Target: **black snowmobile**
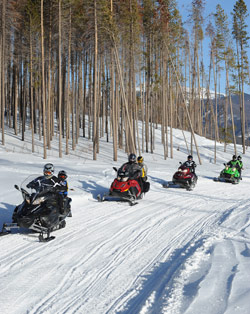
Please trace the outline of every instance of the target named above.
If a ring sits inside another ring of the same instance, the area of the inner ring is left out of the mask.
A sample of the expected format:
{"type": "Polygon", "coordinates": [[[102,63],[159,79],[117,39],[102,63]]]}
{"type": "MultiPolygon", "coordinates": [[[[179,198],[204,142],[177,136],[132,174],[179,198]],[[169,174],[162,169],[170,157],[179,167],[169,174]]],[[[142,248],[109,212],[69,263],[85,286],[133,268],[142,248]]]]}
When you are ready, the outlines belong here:
{"type": "Polygon", "coordinates": [[[22,183],[20,189],[18,185],[13,186],[22,193],[23,198],[23,202],[15,208],[12,217],[12,223],[4,223],[0,236],[6,235],[11,233],[11,229],[18,228],[26,228],[34,231],[39,232],[39,242],[47,242],[56,238],[50,235],[51,232],[65,227],[66,223],[65,218],[70,214],[70,204],[71,200],[69,197],[63,209],[60,205],[58,192],[55,187],[49,187],[44,190],[37,188],[36,190],[32,189],[28,189],[26,183],[31,181],[31,176],[22,183]],[[43,237],[45,233],[47,236],[43,237]]]}

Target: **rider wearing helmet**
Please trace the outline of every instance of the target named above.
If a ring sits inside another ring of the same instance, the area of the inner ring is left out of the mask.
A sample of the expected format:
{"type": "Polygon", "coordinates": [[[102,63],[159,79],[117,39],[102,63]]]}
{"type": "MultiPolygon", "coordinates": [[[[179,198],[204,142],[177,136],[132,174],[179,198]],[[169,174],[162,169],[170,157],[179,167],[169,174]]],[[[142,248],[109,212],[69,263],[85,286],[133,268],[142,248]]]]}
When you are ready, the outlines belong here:
{"type": "Polygon", "coordinates": [[[128,162],[124,163],[120,168],[120,170],[125,171],[123,172],[128,172],[130,178],[132,179],[136,179],[141,177],[142,176],[142,172],[141,168],[136,162],[136,155],[133,153],[131,153],[128,157],[128,162]]]}
{"type": "Polygon", "coordinates": [[[55,176],[54,175],[54,167],[52,163],[48,163],[44,165],[43,172],[43,176],[40,176],[32,181],[28,184],[27,185],[28,188],[33,188],[37,190],[41,190],[50,189],[50,188],[59,186],[58,182],[58,178],[55,176]]]}
{"type": "Polygon", "coordinates": [[[43,169],[44,176],[48,179],[52,178],[52,177],[54,173],[54,167],[52,163],[49,163],[45,164],[45,165],[43,169]]]}
{"type": "Polygon", "coordinates": [[[240,167],[238,163],[237,156],[235,155],[233,155],[232,158],[233,159],[226,164],[230,167],[234,167],[238,168],[238,171],[240,167]]]}
{"type": "Polygon", "coordinates": [[[141,181],[142,191],[145,193],[149,191],[150,187],[150,183],[145,181],[147,181],[147,174],[148,168],[146,164],[144,162],[144,158],[142,156],[138,156],[137,161],[138,165],[140,166],[142,171],[142,175],[140,179],[141,181]]]}
{"type": "Polygon", "coordinates": [[[66,171],[62,170],[58,172],[58,181],[59,183],[62,187],[60,193],[60,194],[64,194],[62,195],[66,196],[68,195],[68,184],[66,178],[67,180],[67,175],[66,171]]]}
{"type": "Polygon", "coordinates": [[[238,170],[240,174],[240,177],[242,180],[241,176],[241,172],[244,168],[243,167],[242,157],[239,155],[237,158],[238,166],[239,166],[238,170]]]}
{"type": "Polygon", "coordinates": [[[72,201],[71,198],[68,197],[68,183],[66,179],[67,179],[67,174],[65,170],[62,170],[58,172],[58,181],[60,185],[60,190],[59,195],[61,196],[59,200],[60,204],[60,209],[61,207],[62,214],[64,214],[68,213],[68,217],[72,217],[70,202],[72,201]]]}
{"type": "Polygon", "coordinates": [[[188,155],[187,160],[187,161],[183,163],[183,165],[190,168],[191,172],[195,173],[195,167],[197,166],[195,162],[193,161],[193,157],[192,155],[188,155]]]}
{"type": "Polygon", "coordinates": [[[141,176],[143,181],[146,181],[147,179],[147,174],[148,168],[146,164],[145,165],[144,160],[142,156],[138,156],[137,158],[137,162],[138,164],[141,168],[142,172],[142,176],[141,176]]]}

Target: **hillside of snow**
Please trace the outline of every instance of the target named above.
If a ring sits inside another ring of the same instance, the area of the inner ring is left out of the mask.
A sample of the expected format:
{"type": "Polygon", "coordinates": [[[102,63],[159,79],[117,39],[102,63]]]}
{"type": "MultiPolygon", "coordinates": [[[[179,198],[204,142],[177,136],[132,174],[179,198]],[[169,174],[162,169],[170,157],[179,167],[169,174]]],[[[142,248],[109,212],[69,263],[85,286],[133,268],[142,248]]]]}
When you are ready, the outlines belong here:
{"type": "MultiPolygon", "coordinates": [[[[113,313],[134,314],[160,313],[173,314],[250,314],[250,197],[249,149],[243,157],[244,168],[242,181],[237,185],[212,181],[219,175],[224,163],[231,159],[233,152],[233,146],[228,146],[225,154],[223,144],[217,144],[217,163],[213,164],[214,142],[197,136],[202,165],[198,164],[197,154],[193,153],[197,165],[198,184],[193,191],[173,188],[165,189],[161,184],[171,180],[181,161],[185,161],[188,153],[180,130],[174,130],[174,159],[163,160],[163,147],[160,143],[160,130],[156,130],[156,145],[154,154],[144,153],[144,159],[149,168],[148,177],[152,188],[137,205],[131,207],[127,203],[115,202],[97,202],[97,195],[108,191],[109,187],[115,176],[113,166],[119,167],[128,157],[120,150],[118,162],[112,162],[112,144],[102,140],[97,162],[92,160],[92,144],[82,139],[76,151],[59,159],[56,141],[52,150],[48,152],[48,160],[42,158],[42,146],[36,145],[36,153],[30,154],[30,143],[23,143],[8,130],[6,137],[6,146],[0,146],[0,168],[1,178],[0,201],[0,227],[5,222],[10,222],[14,207],[22,201],[21,193],[14,189],[14,183],[19,185],[31,174],[42,174],[43,164],[52,161],[57,171],[63,169],[67,171],[72,203],[72,218],[67,218],[66,228],[54,232],[55,240],[47,243],[39,243],[38,234],[24,230],[13,230],[12,234],[0,238],[0,304],[1,314],[60,314],[64,313],[95,314],[113,313]]],[[[187,139],[190,143],[190,134],[186,132],[187,139]]],[[[242,153],[239,145],[238,154],[242,153]]]]}

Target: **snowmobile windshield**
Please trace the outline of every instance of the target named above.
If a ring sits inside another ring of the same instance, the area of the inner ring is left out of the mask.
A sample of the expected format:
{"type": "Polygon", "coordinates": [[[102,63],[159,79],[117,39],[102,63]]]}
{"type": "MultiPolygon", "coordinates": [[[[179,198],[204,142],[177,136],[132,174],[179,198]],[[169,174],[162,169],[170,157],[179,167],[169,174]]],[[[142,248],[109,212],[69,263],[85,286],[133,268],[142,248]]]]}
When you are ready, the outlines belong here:
{"type": "Polygon", "coordinates": [[[119,181],[124,182],[128,181],[129,177],[122,177],[118,176],[117,179],[119,181]]]}
{"type": "Polygon", "coordinates": [[[39,193],[52,191],[53,187],[53,186],[48,185],[46,181],[47,180],[43,175],[39,175],[35,174],[33,175],[31,175],[24,180],[21,185],[21,189],[26,190],[30,195],[34,193],[39,193]]]}
{"type": "Polygon", "coordinates": [[[126,170],[125,172],[123,171],[118,171],[117,180],[122,182],[126,182],[129,178],[129,174],[126,170]]]}

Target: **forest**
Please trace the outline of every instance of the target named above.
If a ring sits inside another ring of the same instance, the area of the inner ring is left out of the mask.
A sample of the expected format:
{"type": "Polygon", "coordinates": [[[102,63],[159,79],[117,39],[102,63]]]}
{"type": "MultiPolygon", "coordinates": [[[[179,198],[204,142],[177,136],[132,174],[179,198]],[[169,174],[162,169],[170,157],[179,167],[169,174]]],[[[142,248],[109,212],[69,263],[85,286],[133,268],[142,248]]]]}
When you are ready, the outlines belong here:
{"type": "Polygon", "coordinates": [[[104,138],[107,142],[111,141],[113,146],[113,160],[116,161],[118,149],[139,154],[145,152],[154,153],[154,135],[157,128],[161,128],[161,139],[164,150],[164,158],[173,158],[173,127],[191,133],[191,143],[187,144],[191,153],[195,148],[199,159],[199,152],[196,142],[196,134],[214,140],[214,162],[216,162],[216,142],[223,142],[225,151],[228,143],[233,143],[236,151],[236,136],[232,95],[237,95],[239,100],[242,152],[245,154],[247,133],[244,95],[246,86],[249,85],[250,75],[248,55],[249,39],[246,21],[248,10],[244,0],[236,1],[230,16],[226,14],[222,6],[218,4],[214,13],[205,19],[205,0],[190,0],[188,23],[183,23],[177,0],[1,0],[0,9],[0,143],[5,146],[5,131],[9,129],[24,142],[29,135],[34,153],[36,134],[43,145],[43,158],[46,159],[54,136],[58,138],[59,158],[77,147],[80,137],[85,138],[91,145],[93,160],[97,160],[100,139],[104,138]],[[204,39],[209,39],[209,67],[204,64],[204,39]],[[221,101],[221,75],[225,76],[224,101],[221,101]]]}

